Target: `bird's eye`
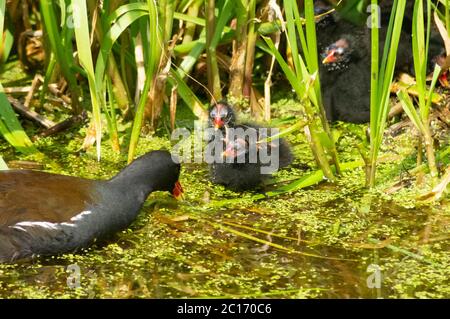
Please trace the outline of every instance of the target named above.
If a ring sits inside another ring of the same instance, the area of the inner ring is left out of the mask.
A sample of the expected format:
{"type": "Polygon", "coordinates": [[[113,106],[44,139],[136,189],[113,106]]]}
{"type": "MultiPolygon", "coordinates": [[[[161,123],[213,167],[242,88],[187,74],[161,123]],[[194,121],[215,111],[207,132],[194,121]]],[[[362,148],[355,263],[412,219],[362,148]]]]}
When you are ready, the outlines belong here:
{"type": "Polygon", "coordinates": [[[339,47],[336,49],[336,53],[340,55],[343,55],[344,53],[344,49],[341,47],[339,47]]]}
{"type": "Polygon", "coordinates": [[[212,109],[210,113],[211,117],[216,117],[217,113],[215,108],[213,109],[212,109]]]}
{"type": "Polygon", "coordinates": [[[228,111],[226,109],[222,108],[220,111],[220,114],[219,114],[221,118],[224,118],[228,116],[228,111]]]}

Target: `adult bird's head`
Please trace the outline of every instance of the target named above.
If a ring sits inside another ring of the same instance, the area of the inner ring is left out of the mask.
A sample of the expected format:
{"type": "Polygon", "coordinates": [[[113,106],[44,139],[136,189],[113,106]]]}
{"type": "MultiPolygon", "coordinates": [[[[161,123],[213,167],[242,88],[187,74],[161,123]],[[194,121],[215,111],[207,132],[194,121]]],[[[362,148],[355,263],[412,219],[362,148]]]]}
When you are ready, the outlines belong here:
{"type": "Polygon", "coordinates": [[[221,129],[227,127],[233,126],[235,122],[235,115],[231,105],[224,101],[221,101],[216,104],[212,105],[209,112],[209,119],[212,125],[216,130],[221,129]]]}
{"type": "Polygon", "coordinates": [[[156,150],[148,153],[140,157],[135,160],[115,176],[110,181],[127,191],[133,183],[133,187],[142,189],[143,192],[147,194],[152,191],[165,191],[169,192],[177,199],[182,198],[183,190],[179,182],[179,178],[181,167],[178,159],[173,156],[168,151],[162,150],[156,150]]]}

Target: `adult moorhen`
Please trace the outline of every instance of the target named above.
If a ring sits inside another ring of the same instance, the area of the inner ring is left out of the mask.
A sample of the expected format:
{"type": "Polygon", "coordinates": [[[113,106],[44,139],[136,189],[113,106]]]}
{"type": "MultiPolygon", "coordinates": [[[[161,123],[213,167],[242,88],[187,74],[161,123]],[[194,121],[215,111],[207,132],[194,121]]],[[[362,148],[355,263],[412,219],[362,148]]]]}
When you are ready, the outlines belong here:
{"type": "Polygon", "coordinates": [[[217,146],[222,152],[217,158],[218,160],[210,164],[210,169],[211,179],[213,183],[220,184],[230,189],[237,191],[241,191],[255,189],[262,186],[264,180],[271,176],[271,172],[275,171],[279,168],[287,166],[293,161],[293,155],[287,142],[283,139],[277,139],[271,142],[266,142],[258,143],[269,136],[268,129],[260,127],[254,124],[246,123],[236,124],[236,116],[232,106],[225,101],[221,101],[213,105],[210,109],[210,125],[216,129],[216,134],[209,140],[211,148],[217,146]]]}
{"type": "Polygon", "coordinates": [[[127,227],[133,222],[147,197],[152,191],[171,191],[175,197],[182,195],[182,188],[178,181],[181,166],[173,161],[170,153],[166,151],[152,151],[134,161],[110,180],[92,180],[28,170],[9,170],[0,172],[0,262],[10,262],[39,255],[52,255],[70,252],[89,245],[95,239],[103,238],[127,227]]]}

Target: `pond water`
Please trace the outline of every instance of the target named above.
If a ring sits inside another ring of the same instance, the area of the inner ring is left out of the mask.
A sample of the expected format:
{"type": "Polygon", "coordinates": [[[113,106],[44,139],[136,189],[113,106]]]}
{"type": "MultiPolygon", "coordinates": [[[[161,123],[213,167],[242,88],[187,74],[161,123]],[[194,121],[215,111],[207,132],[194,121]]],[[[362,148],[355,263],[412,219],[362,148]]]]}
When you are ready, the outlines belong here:
{"type": "MultiPolygon", "coordinates": [[[[335,184],[324,182],[308,188],[255,201],[253,192],[235,193],[209,182],[206,164],[183,164],[181,179],[185,191],[185,199],[179,203],[163,192],[151,194],[137,220],[126,230],[105,241],[95,243],[88,249],[72,254],[42,258],[14,265],[0,265],[0,298],[182,298],[214,297],[247,298],[268,297],[291,298],[450,298],[450,209],[448,197],[436,204],[422,204],[415,199],[428,188],[415,186],[414,179],[406,172],[415,166],[416,152],[409,133],[387,138],[382,146],[377,188],[369,192],[364,186],[364,173],[362,168],[345,171],[335,184]],[[386,192],[399,180],[405,185],[394,192],[386,192]]],[[[120,155],[113,152],[107,139],[102,144],[102,162],[96,162],[95,149],[80,151],[85,130],[76,128],[52,137],[39,139],[35,144],[42,153],[26,156],[15,152],[4,141],[0,141],[0,151],[5,161],[26,160],[40,162],[47,171],[90,178],[109,178],[125,166],[126,148],[120,155]]],[[[302,133],[288,136],[295,155],[294,164],[276,174],[278,183],[304,176],[314,170],[314,161],[302,133]]],[[[342,162],[359,160],[360,156],[355,145],[354,131],[365,134],[365,126],[342,127],[338,125],[335,130],[339,136],[337,143],[342,162]]],[[[275,118],[293,117],[299,109],[291,94],[280,91],[273,106],[275,118]]],[[[150,150],[171,147],[166,137],[141,137],[137,153],[141,155],[150,150]]],[[[24,120],[23,125],[30,135],[37,133],[34,124],[24,120]]],[[[123,137],[131,129],[129,124],[118,127],[123,137]]],[[[181,113],[178,124],[182,126],[187,121],[181,113]]],[[[54,112],[47,116],[65,117],[64,113],[54,112]]],[[[1,79],[5,87],[18,84],[1,79]]],[[[13,68],[2,73],[6,79],[13,68]]],[[[267,186],[267,191],[276,188],[277,184],[267,186]]],[[[442,158],[442,162],[449,163],[449,158],[442,158]]],[[[27,77],[18,82],[30,81],[27,77]]]]}
{"type": "MultiPolygon", "coordinates": [[[[207,165],[187,164],[183,166],[181,181],[185,189],[185,199],[179,203],[165,193],[155,193],[150,196],[137,220],[125,231],[103,242],[96,242],[91,248],[77,253],[39,259],[15,265],[0,265],[0,297],[55,298],[133,298],[216,297],[245,298],[268,297],[291,298],[347,298],[450,297],[449,237],[450,211],[446,199],[438,205],[418,206],[413,199],[417,191],[408,187],[392,195],[386,195],[382,190],[408,164],[392,162],[380,166],[380,187],[370,192],[364,188],[364,174],[361,168],[344,172],[338,183],[324,183],[288,194],[252,201],[252,192],[234,193],[209,182],[207,165]]],[[[51,171],[57,166],[62,173],[92,178],[108,178],[124,166],[124,157],[112,153],[105,141],[104,162],[96,163],[94,150],[83,153],[76,152],[83,140],[62,135],[54,139],[47,138],[38,142],[50,164],[45,167],[51,171]]],[[[292,166],[277,175],[280,180],[304,175],[313,164],[305,144],[292,139],[296,159],[292,166]]],[[[139,155],[151,149],[170,146],[164,138],[143,138],[139,147],[139,155]]],[[[6,160],[17,159],[18,155],[4,147],[3,153],[6,160]]]]}

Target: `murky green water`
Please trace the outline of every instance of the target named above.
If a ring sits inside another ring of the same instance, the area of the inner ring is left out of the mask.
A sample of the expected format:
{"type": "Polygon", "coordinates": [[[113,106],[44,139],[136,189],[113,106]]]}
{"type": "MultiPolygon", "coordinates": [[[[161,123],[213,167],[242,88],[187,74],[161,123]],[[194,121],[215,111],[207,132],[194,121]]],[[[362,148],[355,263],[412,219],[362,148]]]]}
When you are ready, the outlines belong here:
{"type": "MultiPolygon", "coordinates": [[[[404,189],[402,194],[382,195],[381,188],[370,194],[363,187],[364,176],[362,169],[346,172],[340,182],[333,184],[326,183],[290,194],[254,202],[250,201],[251,193],[236,194],[208,182],[207,166],[187,163],[183,168],[181,180],[187,194],[184,202],[177,202],[164,193],[156,193],[151,195],[137,221],[127,230],[104,242],[97,242],[89,249],[77,254],[39,259],[29,263],[0,266],[0,297],[42,297],[122,298],[225,297],[339,298],[414,297],[450,297],[449,237],[450,213],[447,199],[438,206],[413,207],[413,189],[404,189]],[[235,199],[224,206],[219,205],[223,199],[235,199]],[[368,238],[379,240],[378,245],[368,238]]],[[[123,159],[109,152],[105,141],[104,163],[96,163],[94,152],[78,153],[74,152],[82,141],[75,139],[64,145],[62,138],[51,142],[66,146],[51,150],[49,139],[38,142],[50,149],[44,154],[65,173],[94,178],[109,177],[123,166],[123,159]]],[[[298,158],[292,167],[279,174],[280,179],[305,174],[311,159],[304,153],[304,145],[299,144],[294,148],[298,158]]],[[[140,152],[169,145],[164,139],[148,138],[141,143],[140,152]]],[[[391,162],[380,170],[387,178],[399,168],[391,162]]],[[[12,158],[13,154],[5,154],[7,160],[12,158]]]]}
{"type": "MultiPolygon", "coordinates": [[[[448,196],[438,204],[420,205],[414,198],[426,190],[411,185],[389,195],[384,190],[394,184],[399,177],[404,180],[412,179],[405,171],[415,166],[415,150],[408,134],[387,139],[381,152],[386,159],[380,166],[378,188],[370,193],[364,187],[364,174],[361,168],[345,172],[336,184],[325,183],[289,194],[252,202],[252,193],[234,193],[209,183],[207,166],[196,164],[184,164],[181,178],[186,194],[184,202],[177,202],[164,193],[152,193],[139,217],[127,230],[82,252],[54,257],[37,259],[31,262],[13,265],[0,265],[0,298],[148,298],[201,297],[362,298],[419,298],[450,298],[450,209],[448,196]],[[230,199],[224,206],[223,199],[230,199]]],[[[37,144],[43,155],[24,156],[16,153],[1,140],[0,150],[5,160],[33,160],[44,164],[45,170],[91,178],[108,178],[124,166],[126,149],[120,156],[110,150],[108,141],[104,141],[102,163],[96,161],[95,150],[80,152],[84,130],[73,129],[53,138],[40,139],[37,144]]],[[[293,146],[296,159],[293,165],[279,173],[277,179],[284,180],[307,174],[315,166],[308,147],[300,135],[289,139],[293,146]]],[[[337,145],[343,162],[360,158],[351,134],[343,133],[337,145]]],[[[167,139],[147,137],[140,141],[138,153],[171,146],[167,139]]],[[[295,114],[296,106],[290,99],[280,99],[274,111],[278,117],[295,114]]],[[[35,130],[29,122],[23,122],[27,130],[35,130]]],[[[123,136],[129,126],[120,126],[123,136]]]]}

